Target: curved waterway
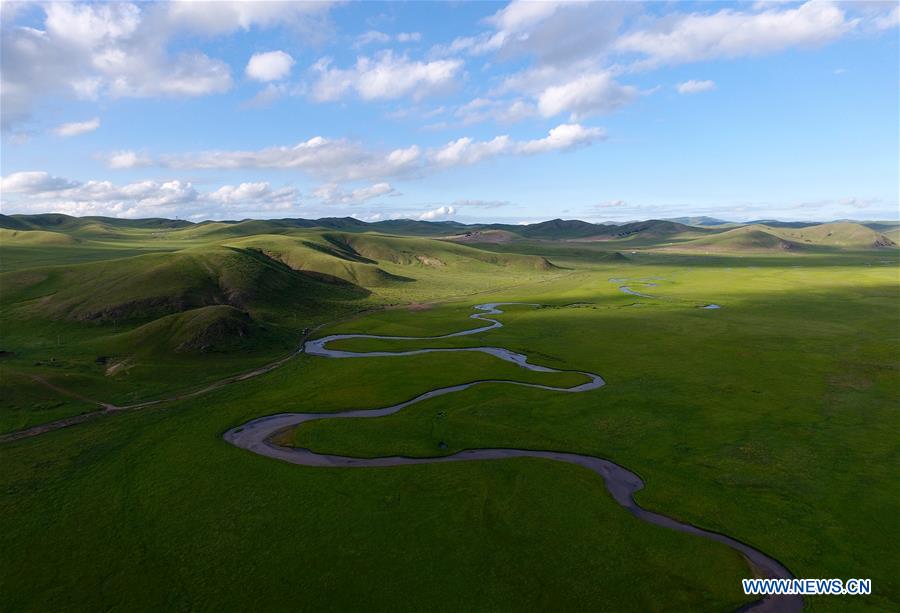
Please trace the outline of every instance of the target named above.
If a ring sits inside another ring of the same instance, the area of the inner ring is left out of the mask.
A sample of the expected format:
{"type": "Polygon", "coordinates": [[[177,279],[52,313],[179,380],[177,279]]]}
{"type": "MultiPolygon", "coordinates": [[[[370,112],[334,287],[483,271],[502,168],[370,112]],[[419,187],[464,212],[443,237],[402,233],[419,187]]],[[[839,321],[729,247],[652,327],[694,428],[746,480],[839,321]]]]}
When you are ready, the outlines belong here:
{"type": "MultiPolygon", "coordinates": [[[[393,340],[423,340],[449,338],[470,335],[501,327],[503,323],[489,316],[503,313],[499,306],[512,305],[540,306],[535,304],[501,302],[477,305],[471,318],[486,322],[484,326],[443,335],[427,337],[384,336],[361,334],[340,334],[328,336],[305,342],[303,349],[307,354],[331,358],[360,358],[416,355],[425,353],[473,351],[487,353],[529,370],[541,372],[579,372],[589,378],[586,383],[567,388],[503,380],[483,380],[434,389],[404,402],[386,407],[327,413],[282,413],[254,419],[224,433],[224,440],[238,447],[264,456],[299,465],[313,467],[369,468],[471,461],[500,460],[525,457],[564,462],[587,468],[602,477],[609,492],[615,501],[639,519],[655,525],[709,539],[726,545],[743,555],[758,575],[769,578],[792,578],[790,571],[778,561],[762,552],[727,535],[707,530],[640,507],[632,496],[645,486],[640,477],[624,467],[604,458],[581,454],[544,450],[490,448],[465,450],[449,455],[430,457],[389,456],[372,458],[361,458],[317,453],[308,449],[279,446],[273,442],[274,436],[306,422],[328,419],[367,418],[388,416],[424,400],[464,390],[485,383],[500,383],[567,393],[580,393],[600,388],[606,384],[599,374],[580,371],[564,371],[529,363],[527,356],[497,347],[448,348],[390,352],[385,351],[357,352],[327,349],[327,345],[334,341],[357,338],[393,340]]],[[[798,596],[769,596],[740,610],[790,612],[802,610],[802,598],[798,596]]]]}

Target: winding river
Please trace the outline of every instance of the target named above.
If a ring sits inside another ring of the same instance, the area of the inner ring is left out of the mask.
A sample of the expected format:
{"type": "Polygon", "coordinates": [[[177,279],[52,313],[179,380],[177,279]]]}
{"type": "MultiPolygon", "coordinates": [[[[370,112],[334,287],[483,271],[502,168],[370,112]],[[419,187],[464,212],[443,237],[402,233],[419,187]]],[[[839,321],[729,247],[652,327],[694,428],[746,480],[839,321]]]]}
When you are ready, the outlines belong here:
{"type": "MultiPolygon", "coordinates": [[[[303,466],[364,468],[471,461],[497,460],[526,457],[570,463],[589,469],[602,477],[610,494],[616,502],[638,518],[649,523],[722,543],[741,553],[759,575],[769,578],[792,578],[790,571],[778,561],[762,552],[727,535],[707,530],[640,507],[633,498],[634,493],[642,489],[645,484],[638,475],[609,460],[594,456],[554,451],[494,448],[464,450],[450,455],[423,458],[396,456],[361,458],[316,453],[308,449],[285,447],[271,441],[276,434],[306,422],[325,419],[368,418],[387,416],[427,399],[464,390],[485,383],[501,383],[568,393],[579,393],[598,389],[606,384],[600,375],[575,370],[589,378],[587,382],[577,386],[566,388],[504,380],[483,380],[434,389],[404,402],[387,407],[327,413],[282,413],[255,419],[225,432],[223,439],[237,447],[268,457],[303,466]]],[[[503,326],[501,322],[489,316],[503,313],[500,306],[525,303],[499,303],[478,304],[472,318],[484,322],[485,326],[439,336],[425,337],[383,336],[360,334],[338,334],[307,341],[302,349],[308,354],[330,358],[356,358],[417,355],[424,353],[474,351],[486,353],[533,371],[544,372],[568,372],[529,363],[527,356],[499,347],[482,347],[363,352],[344,351],[328,349],[327,345],[334,341],[357,338],[396,340],[423,340],[448,338],[475,334],[503,326]]],[[[802,610],[803,602],[801,596],[771,596],[749,605],[741,610],[790,612],[802,610]]]]}

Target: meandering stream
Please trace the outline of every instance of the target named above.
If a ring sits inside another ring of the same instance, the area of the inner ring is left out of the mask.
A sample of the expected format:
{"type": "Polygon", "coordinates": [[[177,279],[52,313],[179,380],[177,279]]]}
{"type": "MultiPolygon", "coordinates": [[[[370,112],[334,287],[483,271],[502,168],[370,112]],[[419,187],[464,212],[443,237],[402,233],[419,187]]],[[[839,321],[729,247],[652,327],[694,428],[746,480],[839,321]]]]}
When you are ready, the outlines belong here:
{"type": "MultiPolygon", "coordinates": [[[[285,447],[271,441],[276,434],[309,421],[328,419],[367,418],[387,416],[427,399],[464,390],[485,383],[501,383],[567,393],[581,393],[601,388],[605,383],[599,374],[574,370],[588,377],[587,383],[568,388],[501,380],[483,380],[430,390],[410,400],[386,407],[327,413],[283,413],[255,419],[225,432],[223,438],[233,445],[264,456],[303,466],[363,468],[470,461],[499,460],[524,457],[539,458],[582,466],[601,476],[614,500],[636,517],[649,523],[722,543],[741,553],[761,576],[772,578],[792,578],[790,571],[775,559],[752,547],[727,535],[707,530],[640,507],[633,498],[634,493],[643,488],[644,483],[638,475],[607,459],[588,455],[545,450],[509,449],[497,448],[471,449],[448,455],[422,458],[396,456],[361,458],[316,453],[308,449],[285,447]]],[[[395,340],[431,340],[476,334],[502,326],[501,322],[488,316],[501,314],[500,306],[526,303],[490,303],[475,306],[477,312],[469,317],[487,323],[481,327],[433,337],[384,336],[361,334],[341,334],[328,336],[306,342],[303,349],[307,354],[331,358],[356,358],[417,355],[422,353],[476,351],[490,354],[529,370],[541,372],[569,372],[529,363],[527,356],[497,347],[448,348],[390,352],[386,351],[358,352],[327,349],[327,345],[334,341],[356,338],[395,340]]],[[[804,604],[800,596],[769,596],[742,609],[758,611],[801,611],[804,604]]]]}

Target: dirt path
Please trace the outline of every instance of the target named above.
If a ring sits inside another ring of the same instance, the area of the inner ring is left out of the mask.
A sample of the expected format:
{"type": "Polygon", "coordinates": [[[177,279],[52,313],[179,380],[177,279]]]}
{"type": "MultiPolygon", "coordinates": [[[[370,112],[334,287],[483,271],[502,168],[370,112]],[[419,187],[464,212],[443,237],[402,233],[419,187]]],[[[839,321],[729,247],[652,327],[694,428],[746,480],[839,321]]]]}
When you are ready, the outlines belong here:
{"type": "MultiPolygon", "coordinates": [[[[640,476],[606,459],[588,455],[545,450],[509,449],[471,449],[444,456],[418,458],[398,456],[359,458],[316,453],[308,449],[284,447],[272,442],[276,436],[303,423],[327,419],[372,418],[390,415],[424,400],[460,391],[486,383],[501,383],[568,393],[579,393],[598,389],[606,384],[601,376],[594,373],[576,371],[588,377],[588,382],[569,388],[496,380],[485,380],[434,389],[401,403],[381,408],[355,410],[335,413],[283,413],[255,419],[224,433],[224,440],[240,448],[271,458],[303,466],[317,467],[371,468],[468,461],[504,460],[528,457],[564,462],[587,468],[600,476],[615,501],[639,519],[655,525],[705,538],[727,545],[743,555],[752,569],[767,578],[794,578],[789,570],[777,560],[754,548],[727,535],[707,530],[640,507],[632,496],[645,486],[640,476]]],[[[306,342],[304,347],[307,354],[331,358],[356,358],[412,355],[434,352],[455,351],[475,351],[488,353],[526,369],[543,372],[568,372],[528,363],[527,356],[497,347],[482,347],[385,352],[357,352],[330,350],[325,346],[330,342],[351,338],[368,338],[391,340],[417,340],[447,338],[475,334],[503,326],[501,322],[487,316],[501,314],[500,306],[519,303],[490,303],[476,306],[477,312],[469,317],[488,323],[482,327],[434,337],[406,337],[357,334],[337,334],[306,342]]],[[[770,596],[741,609],[771,612],[793,612],[802,610],[803,602],[801,596],[770,596]]]]}

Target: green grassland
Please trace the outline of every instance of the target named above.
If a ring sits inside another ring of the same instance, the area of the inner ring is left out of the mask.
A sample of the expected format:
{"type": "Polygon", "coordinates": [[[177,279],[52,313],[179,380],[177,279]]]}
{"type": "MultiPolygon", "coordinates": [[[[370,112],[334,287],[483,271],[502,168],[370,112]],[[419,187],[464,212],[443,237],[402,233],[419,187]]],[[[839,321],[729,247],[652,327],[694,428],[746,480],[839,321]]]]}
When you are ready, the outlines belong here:
{"type": "MultiPolygon", "coordinates": [[[[0,430],[5,432],[96,409],[95,400],[125,404],[160,398],[258,367],[295,351],[302,337],[348,332],[429,337],[484,325],[468,317],[477,303],[515,300],[542,305],[504,307],[503,327],[471,336],[414,341],[347,339],[332,347],[362,351],[491,345],[526,354],[534,364],[601,373],[608,386],[580,395],[490,383],[422,402],[387,418],[313,421],[280,439],[318,451],[357,456],[434,456],[476,447],[515,447],[588,453],[611,459],[642,476],[647,485],[636,497],[642,506],[736,537],[780,560],[799,577],[870,577],[873,596],[806,598],[810,610],[895,610],[900,607],[898,445],[900,259],[884,228],[849,224],[802,227],[695,228],[667,221],[600,228],[577,221],[479,230],[509,233],[504,242],[458,242],[462,226],[411,222],[373,228],[346,220],[204,223],[4,216],[0,238],[0,393],[0,430]],[[626,295],[621,284],[653,297],[626,295]]],[[[0,551],[0,598],[2,611],[202,609],[371,610],[733,610],[746,602],[738,581],[751,573],[742,558],[722,545],[641,523],[612,501],[598,476],[574,466],[530,459],[352,470],[302,468],[257,456],[224,443],[221,433],[253,417],[286,411],[325,412],[393,405],[434,388],[489,378],[570,387],[584,381],[577,373],[534,373],[481,353],[441,353],[416,356],[330,360],[301,354],[274,371],[195,397],[112,415],[0,446],[0,551]]]]}
{"type": "MultiPolygon", "coordinates": [[[[472,247],[413,237],[351,234],[270,222],[214,223],[191,225],[150,220],[142,226],[129,221],[53,216],[5,217],[6,228],[0,238],[0,315],[6,323],[0,345],[4,356],[0,370],[22,376],[29,373],[69,385],[86,396],[122,405],[164,397],[185,387],[184,373],[191,373],[188,381],[197,387],[266,364],[297,349],[304,330],[367,310],[490,290],[502,274],[503,286],[546,279],[565,273],[540,256],[490,253],[472,247]]],[[[24,396],[10,402],[15,419],[0,418],[0,432],[42,422],[44,411],[28,418],[29,407],[43,407],[24,396]]],[[[85,406],[68,403],[56,412],[84,412],[85,406]]]]}

